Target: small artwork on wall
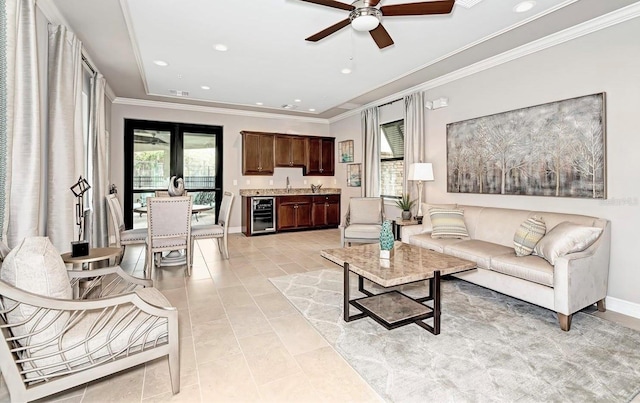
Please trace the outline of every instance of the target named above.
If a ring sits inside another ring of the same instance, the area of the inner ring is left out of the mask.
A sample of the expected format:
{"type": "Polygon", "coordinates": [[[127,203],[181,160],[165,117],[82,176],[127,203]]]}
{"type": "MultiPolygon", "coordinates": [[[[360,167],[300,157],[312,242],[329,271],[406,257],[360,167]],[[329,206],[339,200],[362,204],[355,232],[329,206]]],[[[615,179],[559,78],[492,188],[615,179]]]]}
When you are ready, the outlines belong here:
{"type": "Polygon", "coordinates": [[[352,140],[345,141],[339,142],[340,161],[341,163],[354,162],[354,141],[352,140]]]}
{"type": "Polygon", "coordinates": [[[606,197],[605,93],[594,94],[515,110],[453,123],[447,124],[447,191],[451,193],[473,193],[544,196],[602,199],[606,197]]]}
{"type": "Polygon", "coordinates": [[[361,187],[361,163],[355,164],[347,164],[347,187],[361,187]]]}

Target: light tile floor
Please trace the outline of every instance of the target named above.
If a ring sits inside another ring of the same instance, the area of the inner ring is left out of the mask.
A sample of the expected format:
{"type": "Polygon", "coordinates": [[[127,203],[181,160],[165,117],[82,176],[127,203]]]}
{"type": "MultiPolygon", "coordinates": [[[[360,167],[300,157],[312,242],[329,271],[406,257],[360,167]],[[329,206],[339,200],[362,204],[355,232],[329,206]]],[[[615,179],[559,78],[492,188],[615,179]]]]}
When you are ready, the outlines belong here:
{"type": "MultiPolygon", "coordinates": [[[[375,392],[288,302],[269,281],[270,277],[329,268],[337,270],[337,266],[320,257],[319,250],[339,246],[339,230],[326,230],[288,233],[247,238],[239,234],[230,235],[229,246],[231,258],[227,261],[222,259],[214,240],[196,241],[192,277],[185,277],[184,267],[162,268],[153,273],[155,285],[179,311],[181,339],[181,392],[172,396],[166,359],[161,359],[50,397],[45,401],[84,402],[159,402],[166,401],[189,402],[254,402],[310,402],[381,401],[375,392]]],[[[128,247],[121,267],[135,275],[142,276],[144,253],[143,247],[128,247]]],[[[595,314],[640,330],[640,320],[611,312],[595,314]]],[[[0,403],[11,401],[3,381],[0,385],[0,403]]]]}

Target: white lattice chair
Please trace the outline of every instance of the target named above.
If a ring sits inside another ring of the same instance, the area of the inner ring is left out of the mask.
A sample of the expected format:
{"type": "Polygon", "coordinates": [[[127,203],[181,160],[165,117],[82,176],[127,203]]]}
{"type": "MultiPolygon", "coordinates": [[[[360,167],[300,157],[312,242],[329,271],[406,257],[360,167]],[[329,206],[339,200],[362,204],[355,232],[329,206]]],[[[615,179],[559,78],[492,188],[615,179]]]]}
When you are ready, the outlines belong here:
{"type": "Polygon", "coordinates": [[[4,258],[0,268],[0,329],[3,339],[0,343],[0,368],[13,402],[35,400],[164,356],[168,357],[173,393],[179,393],[180,384],[178,312],[157,289],[150,287],[151,281],[130,276],[117,267],[83,271],[67,271],[59,253],[46,237],[28,237],[4,258]],[[80,280],[87,281],[85,295],[91,295],[99,299],[72,300],[72,290],[80,280]]]}

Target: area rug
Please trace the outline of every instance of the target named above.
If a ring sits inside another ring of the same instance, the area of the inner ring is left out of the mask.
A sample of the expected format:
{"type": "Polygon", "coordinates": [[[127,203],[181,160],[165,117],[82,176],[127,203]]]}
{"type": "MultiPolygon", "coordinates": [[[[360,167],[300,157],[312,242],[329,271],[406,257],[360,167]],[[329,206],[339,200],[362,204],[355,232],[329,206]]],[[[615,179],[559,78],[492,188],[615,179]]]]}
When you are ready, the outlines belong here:
{"type": "MultiPolygon", "coordinates": [[[[628,402],[640,391],[640,333],[586,313],[574,314],[571,332],[562,332],[553,312],[457,279],[443,279],[441,335],[435,336],[414,324],[389,331],[368,318],[346,323],[342,317],[342,271],[326,269],[318,271],[271,278],[272,282],[283,294],[373,388],[384,400],[392,402],[544,402],[628,402]]],[[[407,294],[418,293],[417,287],[404,287],[407,294]]],[[[351,298],[362,296],[354,287],[351,298]]]]}

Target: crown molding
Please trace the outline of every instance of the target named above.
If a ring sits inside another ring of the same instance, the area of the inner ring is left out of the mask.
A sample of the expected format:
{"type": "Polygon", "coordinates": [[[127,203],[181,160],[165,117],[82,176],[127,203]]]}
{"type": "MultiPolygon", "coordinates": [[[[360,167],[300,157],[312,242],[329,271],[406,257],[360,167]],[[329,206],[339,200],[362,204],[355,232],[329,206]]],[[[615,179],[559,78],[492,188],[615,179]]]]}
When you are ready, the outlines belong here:
{"type": "Polygon", "coordinates": [[[387,103],[415,92],[429,90],[480,72],[549,48],[630,20],[640,16],[640,3],[636,3],[547,36],[465,67],[434,79],[388,96],[329,119],[331,124],[357,114],[366,109],[387,103]]]}
{"type": "Polygon", "coordinates": [[[300,116],[261,112],[250,111],[204,106],[188,104],[183,104],[159,101],[135,99],[131,98],[116,97],[112,104],[148,107],[197,112],[212,113],[227,115],[241,116],[270,119],[277,119],[295,121],[300,121],[310,123],[329,124],[329,119],[306,117],[300,116]]]}

